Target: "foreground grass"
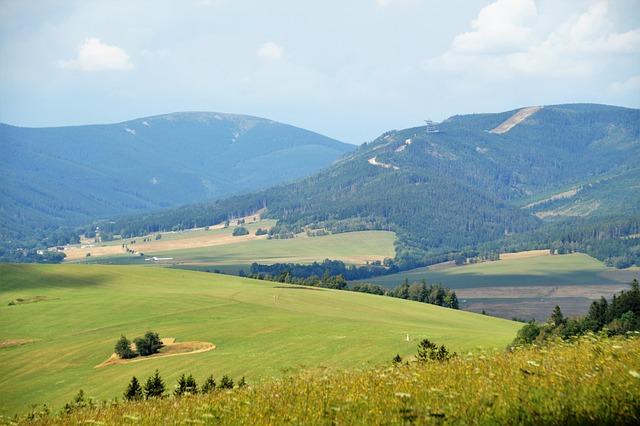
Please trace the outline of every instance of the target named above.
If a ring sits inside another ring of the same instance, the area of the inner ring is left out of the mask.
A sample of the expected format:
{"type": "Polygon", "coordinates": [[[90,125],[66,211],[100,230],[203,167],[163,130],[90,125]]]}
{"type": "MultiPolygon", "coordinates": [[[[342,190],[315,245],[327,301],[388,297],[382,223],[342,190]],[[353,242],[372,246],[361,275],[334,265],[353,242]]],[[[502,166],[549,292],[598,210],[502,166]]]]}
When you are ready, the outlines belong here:
{"type": "Polygon", "coordinates": [[[477,345],[489,350],[502,350],[514,337],[521,324],[500,319],[387,297],[323,289],[298,288],[277,283],[213,274],[153,267],[61,264],[57,265],[0,265],[0,341],[14,344],[0,348],[0,414],[9,415],[27,410],[31,404],[47,403],[58,409],[82,388],[98,399],[110,399],[121,394],[124,386],[133,376],[148,377],[157,367],[171,385],[181,373],[193,373],[199,380],[213,373],[217,378],[226,373],[236,380],[244,375],[251,384],[319,366],[335,368],[368,368],[386,363],[396,353],[405,356],[413,353],[418,339],[427,337],[458,351],[476,350],[477,345]],[[144,361],[95,369],[112,354],[116,340],[123,334],[131,338],[143,335],[146,330],[155,330],[163,337],[175,337],[178,342],[199,341],[217,345],[214,351],[144,361]],[[38,298],[40,302],[9,306],[11,300],[38,298]]]}
{"type": "Polygon", "coordinates": [[[573,254],[524,258],[516,258],[475,264],[438,270],[434,270],[427,268],[419,268],[391,275],[371,278],[365,281],[392,287],[399,284],[406,278],[411,282],[425,279],[429,282],[439,282],[451,288],[471,288],[493,286],[550,286],[629,283],[638,274],[638,270],[618,270],[608,267],[604,263],[585,254],[577,253],[573,254]]]}
{"type": "Polygon", "coordinates": [[[102,422],[107,425],[134,421],[140,424],[191,423],[218,424],[404,424],[412,423],[497,424],[637,424],[640,420],[640,338],[601,338],[586,336],[569,343],[557,342],[544,347],[530,347],[513,352],[490,355],[460,356],[446,363],[415,364],[351,372],[315,371],[246,388],[200,396],[132,403],[123,403],[113,406],[80,410],[68,416],[43,418],[42,423],[76,424],[102,422]]]}

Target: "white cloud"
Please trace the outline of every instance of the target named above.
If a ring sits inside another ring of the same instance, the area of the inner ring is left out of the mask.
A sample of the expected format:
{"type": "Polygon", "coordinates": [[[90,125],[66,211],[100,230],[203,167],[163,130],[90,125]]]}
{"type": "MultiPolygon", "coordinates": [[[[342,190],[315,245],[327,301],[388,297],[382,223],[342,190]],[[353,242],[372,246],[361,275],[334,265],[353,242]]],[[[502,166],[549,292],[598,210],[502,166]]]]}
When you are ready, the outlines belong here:
{"type": "Polygon", "coordinates": [[[265,59],[270,60],[277,60],[281,59],[284,55],[284,48],[278,44],[274,42],[269,41],[264,43],[257,51],[258,56],[265,59]]]}
{"type": "Polygon", "coordinates": [[[473,20],[471,24],[473,31],[460,34],[454,38],[452,49],[458,52],[494,53],[518,50],[528,46],[532,40],[532,30],[526,25],[538,16],[536,6],[533,0],[498,0],[481,9],[476,20],[473,20]]]}
{"type": "Polygon", "coordinates": [[[625,94],[631,92],[640,92],[640,75],[634,75],[625,80],[612,83],[609,87],[609,91],[618,94],[625,94]]]}
{"type": "Polygon", "coordinates": [[[133,64],[131,62],[128,54],[121,48],[116,46],[105,44],[100,39],[91,37],[86,39],[79,47],[76,59],[61,61],[57,62],[60,68],[84,71],[121,70],[127,70],[133,68],[133,64]]]}
{"type": "Polygon", "coordinates": [[[476,73],[481,72],[498,77],[519,75],[589,76],[607,66],[614,55],[627,55],[640,53],[640,27],[624,31],[615,30],[616,14],[608,0],[598,0],[581,13],[566,18],[562,23],[546,33],[535,33],[536,22],[540,17],[533,0],[498,0],[481,10],[478,16],[471,24],[473,31],[462,33],[455,37],[449,49],[442,55],[426,62],[427,67],[463,73],[469,71],[476,73]]]}

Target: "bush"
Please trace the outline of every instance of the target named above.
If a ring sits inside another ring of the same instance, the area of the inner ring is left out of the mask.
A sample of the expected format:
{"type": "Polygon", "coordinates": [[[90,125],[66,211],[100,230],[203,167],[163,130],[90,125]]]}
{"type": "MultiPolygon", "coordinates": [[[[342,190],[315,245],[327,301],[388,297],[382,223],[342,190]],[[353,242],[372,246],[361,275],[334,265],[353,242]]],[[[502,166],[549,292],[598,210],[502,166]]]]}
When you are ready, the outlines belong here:
{"type": "Polygon", "coordinates": [[[248,235],[249,233],[248,229],[244,228],[246,227],[239,226],[235,228],[234,229],[232,233],[233,236],[241,236],[248,235]]]}
{"type": "Polygon", "coordinates": [[[159,337],[158,333],[151,331],[145,333],[144,337],[134,339],[137,351],[141,356],[146,356],[158,353],[159,350],[163,345],[159,337]]]}
{"type": "Polygon", "coordinates": [[[137,353],[131,349],[131,343],[123,334],[116,344],[114,349],[116,354],[123,359],[128,359],[136,357],[137,353]]]}
{"type": "Polygon", "coordinates": [[[268,230],[266,229],[258,228],[255,233],[256,236],[259,236],[268,234],[268,230]]]}

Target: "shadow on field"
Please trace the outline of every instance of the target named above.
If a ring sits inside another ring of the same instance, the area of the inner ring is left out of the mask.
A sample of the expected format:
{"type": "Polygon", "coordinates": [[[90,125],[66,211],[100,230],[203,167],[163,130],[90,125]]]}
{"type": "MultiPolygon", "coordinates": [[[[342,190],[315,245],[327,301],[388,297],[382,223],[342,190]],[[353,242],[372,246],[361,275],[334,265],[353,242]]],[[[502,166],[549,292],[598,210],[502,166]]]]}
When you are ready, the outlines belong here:
{"type": "Polygon", "coordinates": [[[0,292],[31,289],[60,287],[67,288],[74,288],[100,285],[114,277],[107,274],[97,273],[96,272],[88,273],[82,270],[82,266],[70,268],[66,268],[62,271],[52,265],[40,265],[34,268],[33,265],[9,264],[4,265],[0,265],[0,292]],[[77,274],[73,273],[78,270],[77,274]]]}

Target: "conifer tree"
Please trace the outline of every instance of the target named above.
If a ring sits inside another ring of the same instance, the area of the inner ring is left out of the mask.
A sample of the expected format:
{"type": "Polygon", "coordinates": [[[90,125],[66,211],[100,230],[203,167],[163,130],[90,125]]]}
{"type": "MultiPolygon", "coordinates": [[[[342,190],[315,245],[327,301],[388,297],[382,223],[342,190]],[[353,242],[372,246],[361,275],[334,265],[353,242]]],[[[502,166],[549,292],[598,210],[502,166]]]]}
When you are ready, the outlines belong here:
{"type": "Polygon", "coordinates": [[[147,399],[154,398],[162,398],[165,391],[165,386],[163,381],[159,374],[159,370],[155,370],[154,375],[148,378],[145,385],[144,390],[145,395],[147,399]]]}
{"type": "Polygon", "coordinates": [[[136,377],[134,376],[128,386],[123,395],[123,398],[128,401],[132,401],[141,400],[143,397],[143,391],[136,377]]]}
{"type": "Polygon", "coordinates": [[[204,382],[201,388],[201,394],[205,394],[213,392],[216,388],[216,383],[214,378],[211,374],[204,382]]]}

